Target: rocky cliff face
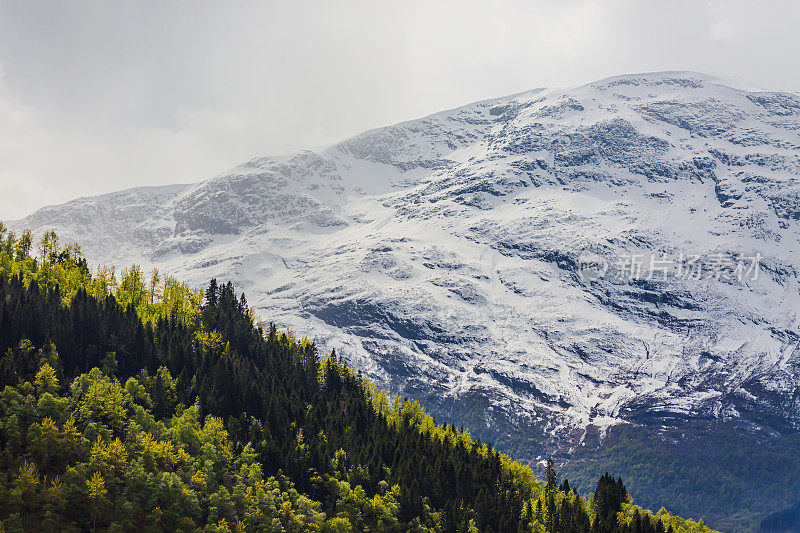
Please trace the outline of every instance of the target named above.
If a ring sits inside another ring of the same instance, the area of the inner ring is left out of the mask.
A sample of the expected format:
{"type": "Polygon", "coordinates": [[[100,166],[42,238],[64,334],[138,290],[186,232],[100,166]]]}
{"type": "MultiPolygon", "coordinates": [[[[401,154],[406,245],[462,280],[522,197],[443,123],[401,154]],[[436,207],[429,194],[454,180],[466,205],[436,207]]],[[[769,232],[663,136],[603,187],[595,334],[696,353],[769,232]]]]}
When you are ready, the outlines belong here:
{"type": "Polygon", "coordinates": [[[197,185],[132,190],[47,208],[10,225],[14,228],[55,229],[67,240],[78,240],[91,262],[154,265],[199,285],[214,277],[235,282],[261,316],[314,339],[323,350],[335,350],[392,391],[421,399],[433,412],[472,427],[518,457],[532,459],[555,450],[567,456],[589,428],[593,435],[621,422],[658,427],[689,419],[730,419],[771,432],[792,432],[800,425],[800,280],[800,97],[790,94],[745,90],[694,72],[620,76],[568,90],[544,89],[475,104],[366,133],[321,151],[255,159],[197,185]]]}

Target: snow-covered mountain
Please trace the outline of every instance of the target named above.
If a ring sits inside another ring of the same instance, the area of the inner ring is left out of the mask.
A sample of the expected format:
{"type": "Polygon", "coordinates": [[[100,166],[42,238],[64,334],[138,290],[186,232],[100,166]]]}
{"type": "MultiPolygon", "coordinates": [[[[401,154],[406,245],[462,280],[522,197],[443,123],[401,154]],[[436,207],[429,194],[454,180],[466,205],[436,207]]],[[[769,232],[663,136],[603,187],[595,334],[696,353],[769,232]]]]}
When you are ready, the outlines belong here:
{"type": "Polygon", "coordinates": [[[42,231],[54,227],[64,239],[78,241],[92,263],[155,265],[201,287],[212,277],[233,281],[263,318],[293,329],[341,355],[396,393],[420,399],[435,413],[473,427],[522,459],[558,449],[568,453],[590,427],[595,432],[623,422],[656,426],[690,418],[730,418],[773,431],[794,431],[800,424],[800,96],[746,89],[697,73],[671,72],[620,76],[570,89],[542,89],[474,104],[369,132],[317,152],[258,158],[199,184],[135,189],[45,208],[9,226],[42,231]]]}

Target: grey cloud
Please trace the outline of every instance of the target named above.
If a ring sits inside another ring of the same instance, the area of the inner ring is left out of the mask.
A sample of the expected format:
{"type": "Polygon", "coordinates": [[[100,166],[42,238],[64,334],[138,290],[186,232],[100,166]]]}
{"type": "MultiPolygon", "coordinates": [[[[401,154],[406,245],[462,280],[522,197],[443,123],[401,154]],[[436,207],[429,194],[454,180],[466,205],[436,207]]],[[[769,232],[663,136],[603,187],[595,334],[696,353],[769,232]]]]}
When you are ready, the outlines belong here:
{"type": "Polygon", "coordinates": [[[567,86],[621,73],[672,69],[693,70],[746,79],[767,88],[794,90],[800,87],[798,63],[800,8],[795,2],[504,1],[392,2],[77,2],[9,0],[0,4],[0,219],[18,218],[47,203],[139,185],[199,181],[252,156],[279,153],[327,143],[365,130],[478,100],[545,86],[567,86]]]}

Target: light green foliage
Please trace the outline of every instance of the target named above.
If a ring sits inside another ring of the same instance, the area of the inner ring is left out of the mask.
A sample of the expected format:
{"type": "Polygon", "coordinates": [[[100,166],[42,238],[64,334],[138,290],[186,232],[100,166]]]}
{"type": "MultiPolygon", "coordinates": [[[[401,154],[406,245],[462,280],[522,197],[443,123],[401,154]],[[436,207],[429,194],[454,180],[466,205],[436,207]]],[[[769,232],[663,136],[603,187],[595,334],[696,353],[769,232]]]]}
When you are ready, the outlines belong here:
{"type": "Polygon", "coordinates": [[[137,265],[132,265],[131,267],[122,271],[121,276],[121,280],[117,288],[115,295],[119,303],[124,307],[131,305],[135,308],[139,308],[143,303],[147,303],[148,300],[145,280],[140,267],[137,265]]]}
{"type": "Polygon", "coordinates": [[[55,392],[58,387],[58,381],[55,370],[48,363],[44,363],[36,374],[35,379],[35,386],[40,393],[45,392],[55,392]]]}
{"type": "Polygon", "coordinates": [[[70,303],[79,289],[99,300],[111,295],[124,306],[133,305],[143,322],[155,323],[160,317],[174,317],[192,325],[197,324],[202,303],[202,292],[191,288],[172,276],[163,275],[154,269],[147,277],[138,265],[122,270],[119,281],[114,267],[99,266],[93,276],[88,268],[78,245],[73,243],[62,247],[55,232],[47,231],[37,244],[38,255],[35,259],[29,256],[33,236],[27,229],[19,239],[14,235],[6,233],[4,228],[0,235],[0,274],[7,276],[22,275],[27,286],[34,280],[41,285],[52,287],[58,286],[65,304],[70,303]]]}
{"type": "MultiPolygon", "coordinates": [[[[0,483],[0,509],[9,519],[2,523],[11,527],[18,516],[26,530],[42,527],[43,505],[48,507],[47,519],[60,528],[73,524],[90,529],[136,528],[136,524],[183,524],[184,529],[274,531],[354,531],[352,524],[369,524],[368,529],[392,531],[401,527],[398,517],[401,487],[381,482],[379,493],[369,497],[361,486],[330,476],[318,478],[319,483],[336,487],[335,513],[326,516],[321,504],[296,491],[289,480],[281,476],[264,478],[255,450],[248,444],[237,452],[221,419],[209,415],[201,422],[197,407],[179,408],[168,420],[155,420],[148,408],[152,401],[144,386],[133,377],[123,385],[97,368],[76,377],[68,387],[69,396],[60,396],[55,371],[46,362],[37,373],[36,394],[30,382],[0,392],[0,427],[8,445],[2,450],[2,462],[16,465],[13,484],[0,483]],[[148,502],[157,502],[148,512],[148,502]],[[202,509],[208,509],[206,521],[202,509]]],[[[336,455],[346,477],[346,454],[342,451],[336,455]]],[[[171,380],[165,369],[151,379],[171,380]]],[[[298,451],[305,445],[301,430],[297,435],[298,451]]],[[[33,351],[28,342],[24,348],[33,351]]]]}
{"type": "MultiPolygon", "coordinates": [[[[40,529],[45,513],[34,509],[50,508],[47,517],[61,528],[75,524],[106,529],[122,516],[116,511],[125,509],[123,530],[140,524],[182,524],[188,529],[204,528],[202,508],[209,509],[207,523],[214,531],[227,524],[230,530],[269,531],[273,522],[285,531],[322,531],[327,523],[321,504],[296,491],[283,476],[265,478],[249,444],[237,453],[220,418],[210,416],[201,422],[196,406],[177,410],[168,420],[155,421],[144,406],[150,401],[142,386],[132,377],[124,386],[96,368],[77,377],[69,386],[69,397],[50,394],[58,389],[39,392],[39,396],[50,395],[57,407],[51,416],[42,416],[36,396],[22,394],[21,389],[33,390],[31,386],[8,387],[0,393],[0,427],[7,441],[1,457],[4,464],[14,464],[12,483],[0,482],[0,509],[5,517],[20,517],[26,530],[40,529]],[[134,409],[142,410],[152,420],[145,428],[130,416],[134,409]],[[148,512],[147,501],[157,502],[148,512]]],[[[352,512],[380,515],[382,520],[396,520],[396,494],[391,491],[377,500],[365,499],[359,486],[342,497],[342,508],[363,507],[352,512]]],[[[347,519],[328,520],[331,526],[343,531],[347,519]]],[[[44,365],[39,374],[51,375],[44,365]]],[[[3,524],[12,527],[13,518],[3,524]]]]}

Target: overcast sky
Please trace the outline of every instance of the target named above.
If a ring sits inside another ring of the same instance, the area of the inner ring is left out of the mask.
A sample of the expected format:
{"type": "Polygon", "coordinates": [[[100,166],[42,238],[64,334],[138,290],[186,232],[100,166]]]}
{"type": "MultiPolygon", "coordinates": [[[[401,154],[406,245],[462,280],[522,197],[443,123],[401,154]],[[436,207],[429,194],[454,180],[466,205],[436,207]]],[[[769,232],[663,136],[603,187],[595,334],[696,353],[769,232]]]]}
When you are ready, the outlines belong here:
{"type": "Polygon", "coordinates": [[[546,86],[572,86],[616,74],[660,70],[694,70],[748,81],[768,89],[800,90],[800,2],[752,1],[465,1],[228,2],[213,1],[143,2],[0,0],[0,219],[17,219],[44,205],[135,186],[201,181],[253,156],[275,154],[327,144],[366,130],[479,100],[546,86]]]}

